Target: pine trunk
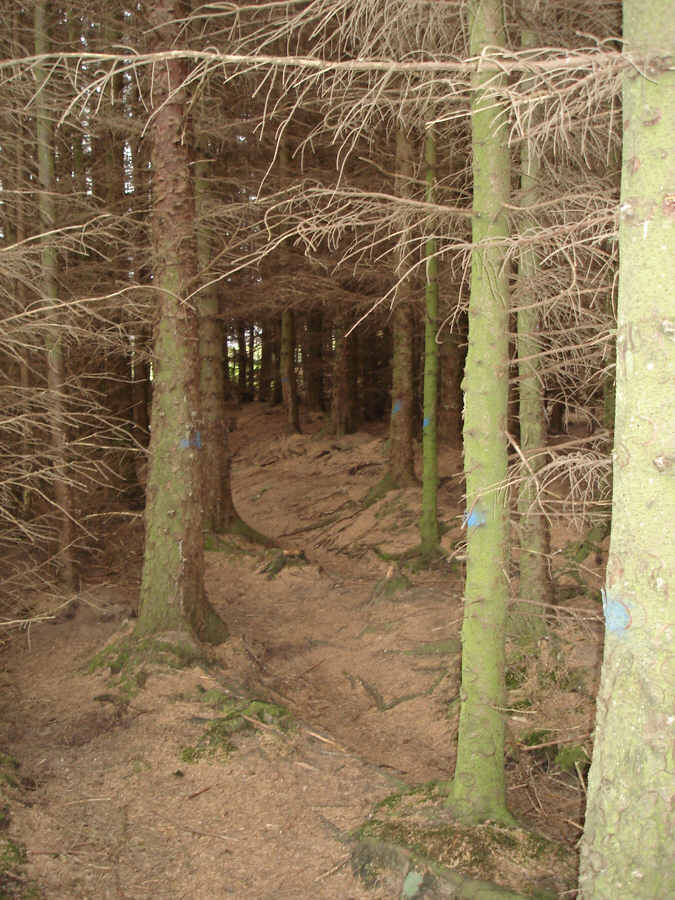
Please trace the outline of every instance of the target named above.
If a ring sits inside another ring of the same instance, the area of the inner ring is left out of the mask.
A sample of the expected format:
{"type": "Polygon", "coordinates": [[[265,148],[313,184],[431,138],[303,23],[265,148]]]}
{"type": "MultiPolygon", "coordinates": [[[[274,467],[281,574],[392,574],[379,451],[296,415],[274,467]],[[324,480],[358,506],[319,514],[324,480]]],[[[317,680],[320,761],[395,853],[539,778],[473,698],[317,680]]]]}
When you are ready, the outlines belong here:
{"type": "MultiPolygon", "coordinates": [[[[472,102],[473,194],[473,240],[468,349],[463,386],[465,396],[464,441],[466,489],[467,564],[462,635],[462,690],[456,767],[450,801],[456,812],[467,821],[510,820],[505,801],[504,764],[504,629],[508,595],[505,573],[507,558],[507,513],[504,492],[495,488],[507,479],[506,421],[507,417],[509,354],[508,316],[509,310],[508,285],[505,267],[505,249],[498,242],[508,234],[503,208],[510,195],[510,161],[503,125],[503,110],[481,90],[487,80],[495,85],[501,76],[487,67],[473,76],[474,94],[472,102]]],[[[504,46],[503,8],[501,0],[475,0],[469,6],[471,53],[478,57],[486,46],[504,46]]]]}
{"type": "MultiPolygon", "coordinates": [[[[410,278],[405,278],[399,286],[393,315],[392,338],[392,380],[388,478],[392,486],[403,487],[415,484],[413,441],[414,428],[413,413],[414,399],[413,366],[414,323],[412,306],[413,298],[410,278]]],[[[396,187],[398,196],[406,197],[410,195],[412,179],[414,175],[413,148],[409,137],[399,128],[396,140],[396,187]]],[[[405,267],[406,245],[406,233],[405,229],[399,239],[397,275],[401,279],[405,267]]]]}
{"type": "Polygon", "coordinates": [[[612,526],[604,599],[605,647],[597,709],[596,737],[588,788],[586,824],[581,847],[580,890],[584,899],[627,898],[645,900],[675,896],[675,871],[672,866],[673,818],[673,692],[675,661],[672,643],[675,584],[675,489],[673,483],[673,438],[675,366],[672,293],[675,282],[675,204],[672,181],[675,128],[675,21],[670,0],[624,0],[624,47],[635,59],[625,70],[623,104],[624,138],[619,237],[620,259],[617,336],[616,405],[612,526]]]}
{"type": "MultiPolygon", "coordinates": [[[[56,556],[62,581],[69,590],[76,589],[76,572],[73,551],[74,532],[72,494],[67,478],[67,449],[68,441],[65,422],[65,392],[64,351],[60,325],[55,325],[48,330],[46,339],[47,377],[50,400],[50,439],[54,473],[54,500],[59,520],[56,556]]],[[[41,61],[34,69],[37,84],[36,105],[40,225],[43,232],[51,232],[55,225],[55,183],[53,137],[50,111],[47,98],[48,69],[41,61]]],[[[41,253],[42,287],[45,300],[54,304],[57,299],[58,258],[55,246],[47,239],[41,253]]],[[[40,56],[49,52],[49,26],[48,5],[46,0],[38,0],[34,12],[35,55],[40,56]]]]}
{"type": "MultiPolygon", "coordinates": [[[[509,627],[528,642],[538,639],[545,631],[544,605],[551,602],[551,586],[549,574],[549,558],[550,545],[548,521],[537,502],[539,490],[536,475],[547,461],[543,450],[546,444],[546,427],[544,387],[540,349],[541,316],[537,305],[536,278],[538,263],[533,249],[526,247],[519,257],[519,280],[521,287],[517,314],[518,408],[520,446],[524,459],[523,479],[518,493],[520,602],[515,608],[509,627]]],[[[537,156],[526,140],[521,151],[521,191],[524,205],[535,205],[539,198],[539,165],[537,156]]],[[[536,46],[535,33],[524,31],[522,41],[524,47],[536,46]]]]}
{"type": "Polygon", "coordinates": [[[283,310],[281,324],[281,338],[280,361],[282,393],[284,408],[286,412],[289,431],[293,433],[300,433],[299,409],[295,364],[295,318],[292,310],[283,310]]]}
{"type": "MultiPolygon", "coordinates": [[[[438,476],[438,430],[437,426],[439,350],[436,338],[438,327],[438,269],[436,255],[436,240],[430,237],[425,244],[426,262],[424,384],[423,409],[423,446],[422,511],[420,523],[420,541],[422,553],[429,556],[439,550],[439,532],[437,510],[438,476]]],[[[436,150],[434,133],[430,128],[425,135],[426,202],[433,202],[436,173],[436,150]]]]}
{"type": "MultiPolygon", "coordinates": [[[[206,599],[203,578],[202,496],[200,474],[200,455],[204,439],[200,414],[198,341],[199,329],[197,310],[186,298],[196,275],[196,253],[193,233],[195,210],[187,142],[185,96],[178,88],[188,72],[184,61],[171,58],[155,71],[153,90],[157,110],[151,125],[153,210],[152,221],[154,284],[159,301],[154,347],[154,385],[149,470],[146,511],[146,539],[137,634],[190,630],[201,639],[215,644],[227,638],[227,630],[206,599]]],[[[182,4],[173,0],[158,0],[150,10],[150,24],[162,46],[172,46],[178,35],[182,4]]]]}

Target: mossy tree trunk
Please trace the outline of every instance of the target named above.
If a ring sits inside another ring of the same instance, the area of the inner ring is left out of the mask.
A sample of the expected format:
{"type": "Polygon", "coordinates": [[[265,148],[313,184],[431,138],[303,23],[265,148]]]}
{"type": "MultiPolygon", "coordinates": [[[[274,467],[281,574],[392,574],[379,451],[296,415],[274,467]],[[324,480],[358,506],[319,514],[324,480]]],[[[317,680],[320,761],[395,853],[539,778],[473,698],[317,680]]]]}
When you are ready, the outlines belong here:
{"type": "MultiPolygon", "coordinates": [[[[437,551],[439,546],[439,532],[437,510],[438,476],[438,429],[437,424],[438,394],[439,348],[436,339],[438,328],[438,268],[436,256],[436,239],[428,238],[425,245],[426,263],[424,383],[423,408],[423,439],[422,512],[420,522],[420,544],[423,555],[430,555],[437,551]]],[[[425,158],[426,200],[433,203],[436,172],[436,149],[434,131],[429,127],[425,136],[425,158]]]]}
{"type": "MultiPolygon", "coordinates": [[[[64,352],[61,324],[56,324],[48,330],[45,345],[47,361],[47,380],[50,399],[50,438],[54,477],[54,501],[58,511],[57,559],[60,578],[70,591],[76,588],[76,570],[73,552],[74,530],[72,492],[67,479],[68,438],[65,421],[65,391],[64,352]]],[[[36,83],[35,107],[37,128],[37,139],[40,225],[43,232],[51,232],[56,225],[55,202],[56,191],[52,124],[47,91],[48,67],[40,61],[34,68],[36,83]]],[[[58,262],[57,249],[48,237],[44,242],[41,255],[42,288],[46,302],[55,303],[58,295],[58,262]]],[[[49,6],[46,0],[37,0],[34,11],[35,55],[41,56],[50,52],[49,29],[49,6]]]]}
{"type": "MultiPolygon", "coordinates": [[[[158,308],[154,340],[154,383],[150,456],[146,511],[146,537],[137,634],[190,630],[203,640],[216,643],[227,638],[227,629],[206,599],[203,578],[204,569],[200,461],[204,438],[200,415],[198,339],[199,329],[197,309],[187,297],[194,285],[196,270],[196,251],[193,232],[195,217],[193,188],[191,180],[185,95],[178,89],[188,71],[183,60],[171,59],[155,70],[153,92],[157,109],[151,125],[152,157],[152,228],[154,279],[158,308]]],[[[149,23],[159,47],[173,46],[179,34],[179,23],[186,10],[178,0],[158,0],[149,10],[149,23]]]]}
{"type": "Polygon", "coordinates": [[[672,865],[673,817],[673,687],[675,676],[673,597],[675,590],[675,486],[674,479],[675,445],[673,440],[675,365],[672,292],[675,281],[675,197],[673,179],[675,140],[675,20],[669,0],[624,0],[624,48],[637,59],[625,69],[623,93],[624,134],[619,237],[620,260],[617,335],[616,401],[612,527],[604,597],[605,647],[597,709],[596,737],[588,787],[586,822],[581,847],[580,890],[584,899],[625,898],[645,900],[675,896],[675,877],[672,865]]]}
{"type": "MultiPolygon", "coordinates": [[[[538,472],[547,462],[543,452],[546,442],[545,392],[540,349],[541,316],[536,295],[537,258],[534,250],[526,245],[519,256],[519,280],[521,286],[517,316],[518,397],[520,446],[526,465],[518,495],[520,601],[510,619],[510,628],[527,641],[537,640],[545,631],[544,605],[551,602],[551,585],[549,573],[549,558],[550,542],[548,521],[537,502],[538,486],[536,478],[538,472]]],[[[535,205],[539,199],[540,165],[536,154],[526,138],[521,149],[521,189],[523,206],[535,205]]],[[[534,32],[524,30],[521,43],[525,48],[537,45],[534,32]]]]}
{"type": "MultiPolygon", "coordinates": [[[[505,801],[504,768],[504,628],[508,596],[505,572],[506,564],[507,512],[504,493],[495,488],[505,482],[507,471],[506,426],[509,370],[508,289],[504,247],[498,241],[508,235],[504,209],[510,193],[510,161],[503,124],[503,109],[481,89],[488,80],[494,85],[500,76],[488,67],[473,76],[472,123],[473,175],[473,242],[468,349],[463,385],[465,397],[464,442],[466,488],[467,564],[462,635],[462,688],[456,768],[448,801],[458,815],[470,822],[510,820],[505,801]]],[[[504,46],[503,8],[501,0],[473,0],[468,7],[472,55],[479,56],[486,46],[504,46]]]]}

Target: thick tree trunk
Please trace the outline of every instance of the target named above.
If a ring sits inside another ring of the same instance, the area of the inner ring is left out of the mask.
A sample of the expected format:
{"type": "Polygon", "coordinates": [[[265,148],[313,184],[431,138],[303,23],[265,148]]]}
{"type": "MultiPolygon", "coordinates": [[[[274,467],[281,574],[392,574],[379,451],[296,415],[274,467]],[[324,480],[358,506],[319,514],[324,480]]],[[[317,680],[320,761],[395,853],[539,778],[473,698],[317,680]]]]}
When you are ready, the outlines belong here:
{"type": "MultiPolygon", "coordinates": [[[[504,492],[495,488],[505,483],[507,472],[506,418],[507,414],[509,358],[508,314],[509,300],[504,248],[497,241],[508,234],[503,208],[510,195],[510,162],[500,107],[480,90],[486,81],[494,83],[500,76],[487,68],[473,76],[472,131],[474,194],[473,240],[476,245],[472,255],[468,353],[463,385],[465,396],[464,441],[466,488],[467,564],[462,635],[462,687],[456,770],[449,800],[457,813],[467,821],[510,820],[505,801],[504,768],[504,630],[508,593],[505,575],[506,564],[507,512],[504,492]]],[[[504,38],[502,0],[473,0],[469,6],[471,54],[478,56],[486,46],[503,46],[504,38]]]]}
{"type": "MultiPolygon", "coordinates": [[[[46,344],[48,387],[50,398],[50,435],[54,472],[54,501],[58,510],[59,522],[57,558],[62,581],[69,590],[76,590],[76,572],[73,551],[74,530],[72,494],[67,478],[67,437],[65,421],[65,394],[64,353],[60,326],[55,326],[47,332],[46,344]]],[[[36,101],[38,172],[40,190],[39,203],[40,225],[43,232],[50,232],[55,226],[55,186],[52,117],[47,103],[46,84],[48,73],[46,64],[38,63],[34,70],[37,84],[36,101]]],[[[58,261],[56,247],[47,239],[41,253],[42,287],[45,300],[55,303],[58,293],[57,281],[58,261]]],[[[49,52],[49,38],[48,5],[46,0],[38,0],[34,12],[35,53],[39,56],[49,52]]]]}
{"type": "MultiPolygon", "coordinates": [[[[153,194],[152,232],[155,287],[158,299],[158,317],[155,331],[152,429],[146,511],[146,539],[137,634],[190,630],[203,640],[216,643],[227,638],[227,629],[206,599],[203,578],[202,498],[199,457],[204,442],[200,412],[198,339],[199,331],[197,311],[186,297],[195,281],[196,255],[193,232],[195,212],[186,129],[185,97],[177,88],[188,74],[184,60],[170,59],[156,69],[152,88],[157,110],[151,125],[153,194]]],[[[150,24],[162,46],[172,46],[177,37],[184,6],[176,0],[158,0],[150,9],[150,24]]]]}
{"type": "Polygon", "coordinates": [[[673,438],[675,366],[672,293],[675,282],[675,205],[672,180],[675,127],[675,20],[669,0],[623,0],[625,49],[638,57],[624,72],[624,139],[619,240],[620,256],[617,345],[615,447],[611,541],[604,595],[605,642],[593,759],[589,779],[586,822],[581,848],[580,890],[586,900],[629,898],[643,900],[675,896],[675,871],[672,866],[673,818],[673,687],[675,676],[673,597],[675,590],[675,490],[673,482],[673,438]]]}
{"type": "MultiPolygon", "coordinates": [[[[438,269],[436,255],[436,240],[431,238],[426,241],[425,340],[424,367],[422,512],[420,522],[420,542],[422,553],[428,555],[435,553],[439,546],[439,532],[437,510],[438,476],[438,429],[437,424],[438,394],[439,350],[436,338],[438,327],[438,269]]],[[[436,151],[434,134],[430,127],[425,136],[426,191],[426,202],[433,202],[436,173],[436,151]]]]}

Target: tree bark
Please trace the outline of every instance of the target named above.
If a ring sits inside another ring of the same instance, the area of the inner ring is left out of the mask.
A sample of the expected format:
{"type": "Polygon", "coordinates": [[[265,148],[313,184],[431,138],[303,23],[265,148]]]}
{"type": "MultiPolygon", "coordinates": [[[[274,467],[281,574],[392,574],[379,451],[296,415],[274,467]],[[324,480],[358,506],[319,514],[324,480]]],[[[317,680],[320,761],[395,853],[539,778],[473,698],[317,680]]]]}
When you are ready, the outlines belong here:
{"type": "Polygon", "coordinates": [[[620,258],[617,337],[616,404],[612,525],[604,598],[605,646],[597,708],[596,737],[588,788],[586,824],[581,846],[580,892],[588,900],[623,897],[640,900],[675,896],[675,877],[672,865],[673,815],[673,691],[675,664],[672,641],[675,582],[675,545],[672,524],[675,520],[673,405],[675,370],[672,291],[675,280],[675,204],[672,179],[675,126],[675,21],[669,0],[624,0],[624,48],[638,59],[625,70],[623,93],[623,157],[619,237],[620,258]]]}
{"type": "MultiPolygon", "coordinates": [[[[69,590],[76,589],[76,572],[73,551],[74,529],[72,494],[67,478],[67,449],[68,441],[65,422],[65,394],[64,351],[60,326],[49,328],[46,339],[47,377],[50,400],[50,438],[54,472],[54,502],[58,509],[59,527],[57,542],[57,558],[62,581],[69,590]]],[[[46,64],[39,62],[34,68],[37,85],[36,104],[40,226],[43,232],[50,232],[55,226],[55,189],[53,134],[47,98],[47,83],[48,74],[46,64]]],[[[57,280],[58,272],[57,250],[48,237],[44,242],[41,254],[42,288],[45,300],[55,302],[58,294],[57,280]]],[[[35,55],[42,56],[49,52],[49,36],[48,5],[46,0],[38,0],[34,12],[35,55]]]]}
{"type": "MultiPolygon", "coordinates": [[[[469,321],[469,346],[463,385],[465,396],[464,443],[466,488],[467,564],[462,635],[462,686],[456,770],[449,800],[456,813],[469,822],[510,820],[505,801],[504,766],[504,628],[508,594],[505,574],[506,562],[507,512],[504,492],[495,488],[505,483],[507,472],[506,420],[507,416],[509,357],[508,315],[509,300],[504,248],[498,242],[508,234],[503,207],[510,195],[510,158],[501,122],[503,110],[481,90],[488,80],[494,85],[501,76],[493,70],[482,70],[473,76],[472,123],[473,172],[473,243],[469,321]]],[[[474,0],[468,6],[472,55],[478,56],[486,46],[504,46],[503,8],[501,0],[474,0]]]]}
{"type": "MultiPolygon", "coordinates": [[[[414,425],[413,416],[414,396],[413,373],[413,350],[414,322],[412,306],[413,298],[410,278],[406,278],[399,287],[393,316],[392,359],[392,381],[389,456],[387,476],[392,486],[403,487],[415,484],[413,441],[414,425]]],[[[414,176],[413,147],[407,135],[399,128],[396,140],[396,171],[397,195],[404,197],[410,196],[410,182],[414,176]]],[[[406,243],[405,230],[399,240],[397,269],[400,278],[405,265],[406,243]]]]}
{"type": "Polygon", "coordinates": [[[351,317],[342,313],[336,317],[335,328],[335,347],[333,363],[331,418],[332,432],[339,438],[356,430],[357,421],[356,390],[356,378],[355,337],[354,332],[347,337],[346,333],[350,327],[351,317]]]}
{"type": "Polygon", "coordinates": [[[286,412],[289,431],[293,433],[300,433],[299,409],[295,363],[295,317],[292,310],[283,310],[281,321],[281,337],[280,360],[281,379],[283,403],[286,412]]]}
{"type": "MultiPolygon", "coordinates": [[[[137,634],[190,630],[201,639],[215,644],[227,638],[227,628],[206,599],[203,578],[202,498],[199,460],[204,438],[200,413],[198,340],[199,328],[197,311],[187,296],[195,281],[196,251],[193,232],[195,211],[186,128],[185,95],[178,89],[188,72],[185,61],[171,58],[155,69],[153,88],[156,108],[151,127],[152,153],[152,226],[154,277],[158,306],[154,348],[154,382],[151,443],[146,512],[146,539],[137,634]]],[[[149,11],[149,23],[162,46],[173,46],[177,38],[184,5],[176,0],[158,0],[149,11]]]]}
{"type": "MultiPolygon", "coordinates": [[[[518,495],[520,597],[525,601],[517,604],[510,618],[510,628],[527,641],[536,641],[545,631],[544,607],[532,604],[545,604],[551,602],[551,587],[549,569],[550,542],[548,520],[537,504],[538,486],[536,476],[547,460],[543,450],[546,444],[545,394],[540,349],[541,314],[537,305],[536,278],[538,264],[534,250],[526,246],[519,256],[519,280],[521,287],[517,317],[518,397],[520,446],[526,465],[518,495]]],[[[521,151],[521,188],[523,205],[534,205],[539,199],[539,163],[526,138],[521,151]]],[[[522,37],[522,47],[536,47],[535,33],[524,29],[522,37]]]]}
{"type": "MultiPolygon", "coordinates": [[[[437,420],[438,400],[439,349],[436,340],[438,328],[438,268],[436,256],[436,240],[430,237],[426,242],[425,334],[422,455],[423,459],[422,494],[422,512],[420,522],[420,544],[423,555],[431,555],[439,550],[439,531],[437,511],[438,476],[438,424],[437,420]]],[[[429,128],[425,136],[426,202],[433,202],[436,173],[436,150],[433,130],[429,128]]]]}

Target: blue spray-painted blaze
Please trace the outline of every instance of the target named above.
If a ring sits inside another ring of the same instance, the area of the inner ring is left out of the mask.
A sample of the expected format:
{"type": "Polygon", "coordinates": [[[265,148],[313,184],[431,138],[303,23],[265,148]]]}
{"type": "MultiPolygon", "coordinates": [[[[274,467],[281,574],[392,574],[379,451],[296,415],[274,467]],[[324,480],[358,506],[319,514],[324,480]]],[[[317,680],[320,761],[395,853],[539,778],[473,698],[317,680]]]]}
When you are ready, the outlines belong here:
{"type": "Polygon", "coordinates": [[[401,408],[401,402],[398,400],[394,402],[392,410],[392,415],[393,415],[399,412],[401,408]]]}
{"type": "Polygon", "coordinates": [[[189,434],[191,436],[181,439],[180,444],[180,449],[188,449],[192,448],[201,449],[202,445],[201,435],[199,429],[189,434]]]}
{"type": "Polygon", "coordinates": [[[425,417],[423,420],[423,429],[425,429],[428,427],[430,423],[430,419],[425,417]]]}
{"type": "Polygon", "coordinates": [[[474,506],[473,508],[465,513],[463,521],[463,526],[469,528],[475,528],[486,524],[487,518],[484,512],[480,506],[474,506]]]}
{"type": "Polygon", "coordinates": [[[619,635],[625,633],[632,623],[632,619],[629,607],[623,601],[612,595],[604,588],[601,589],[606,630],[611,633],[619,635]]]}

